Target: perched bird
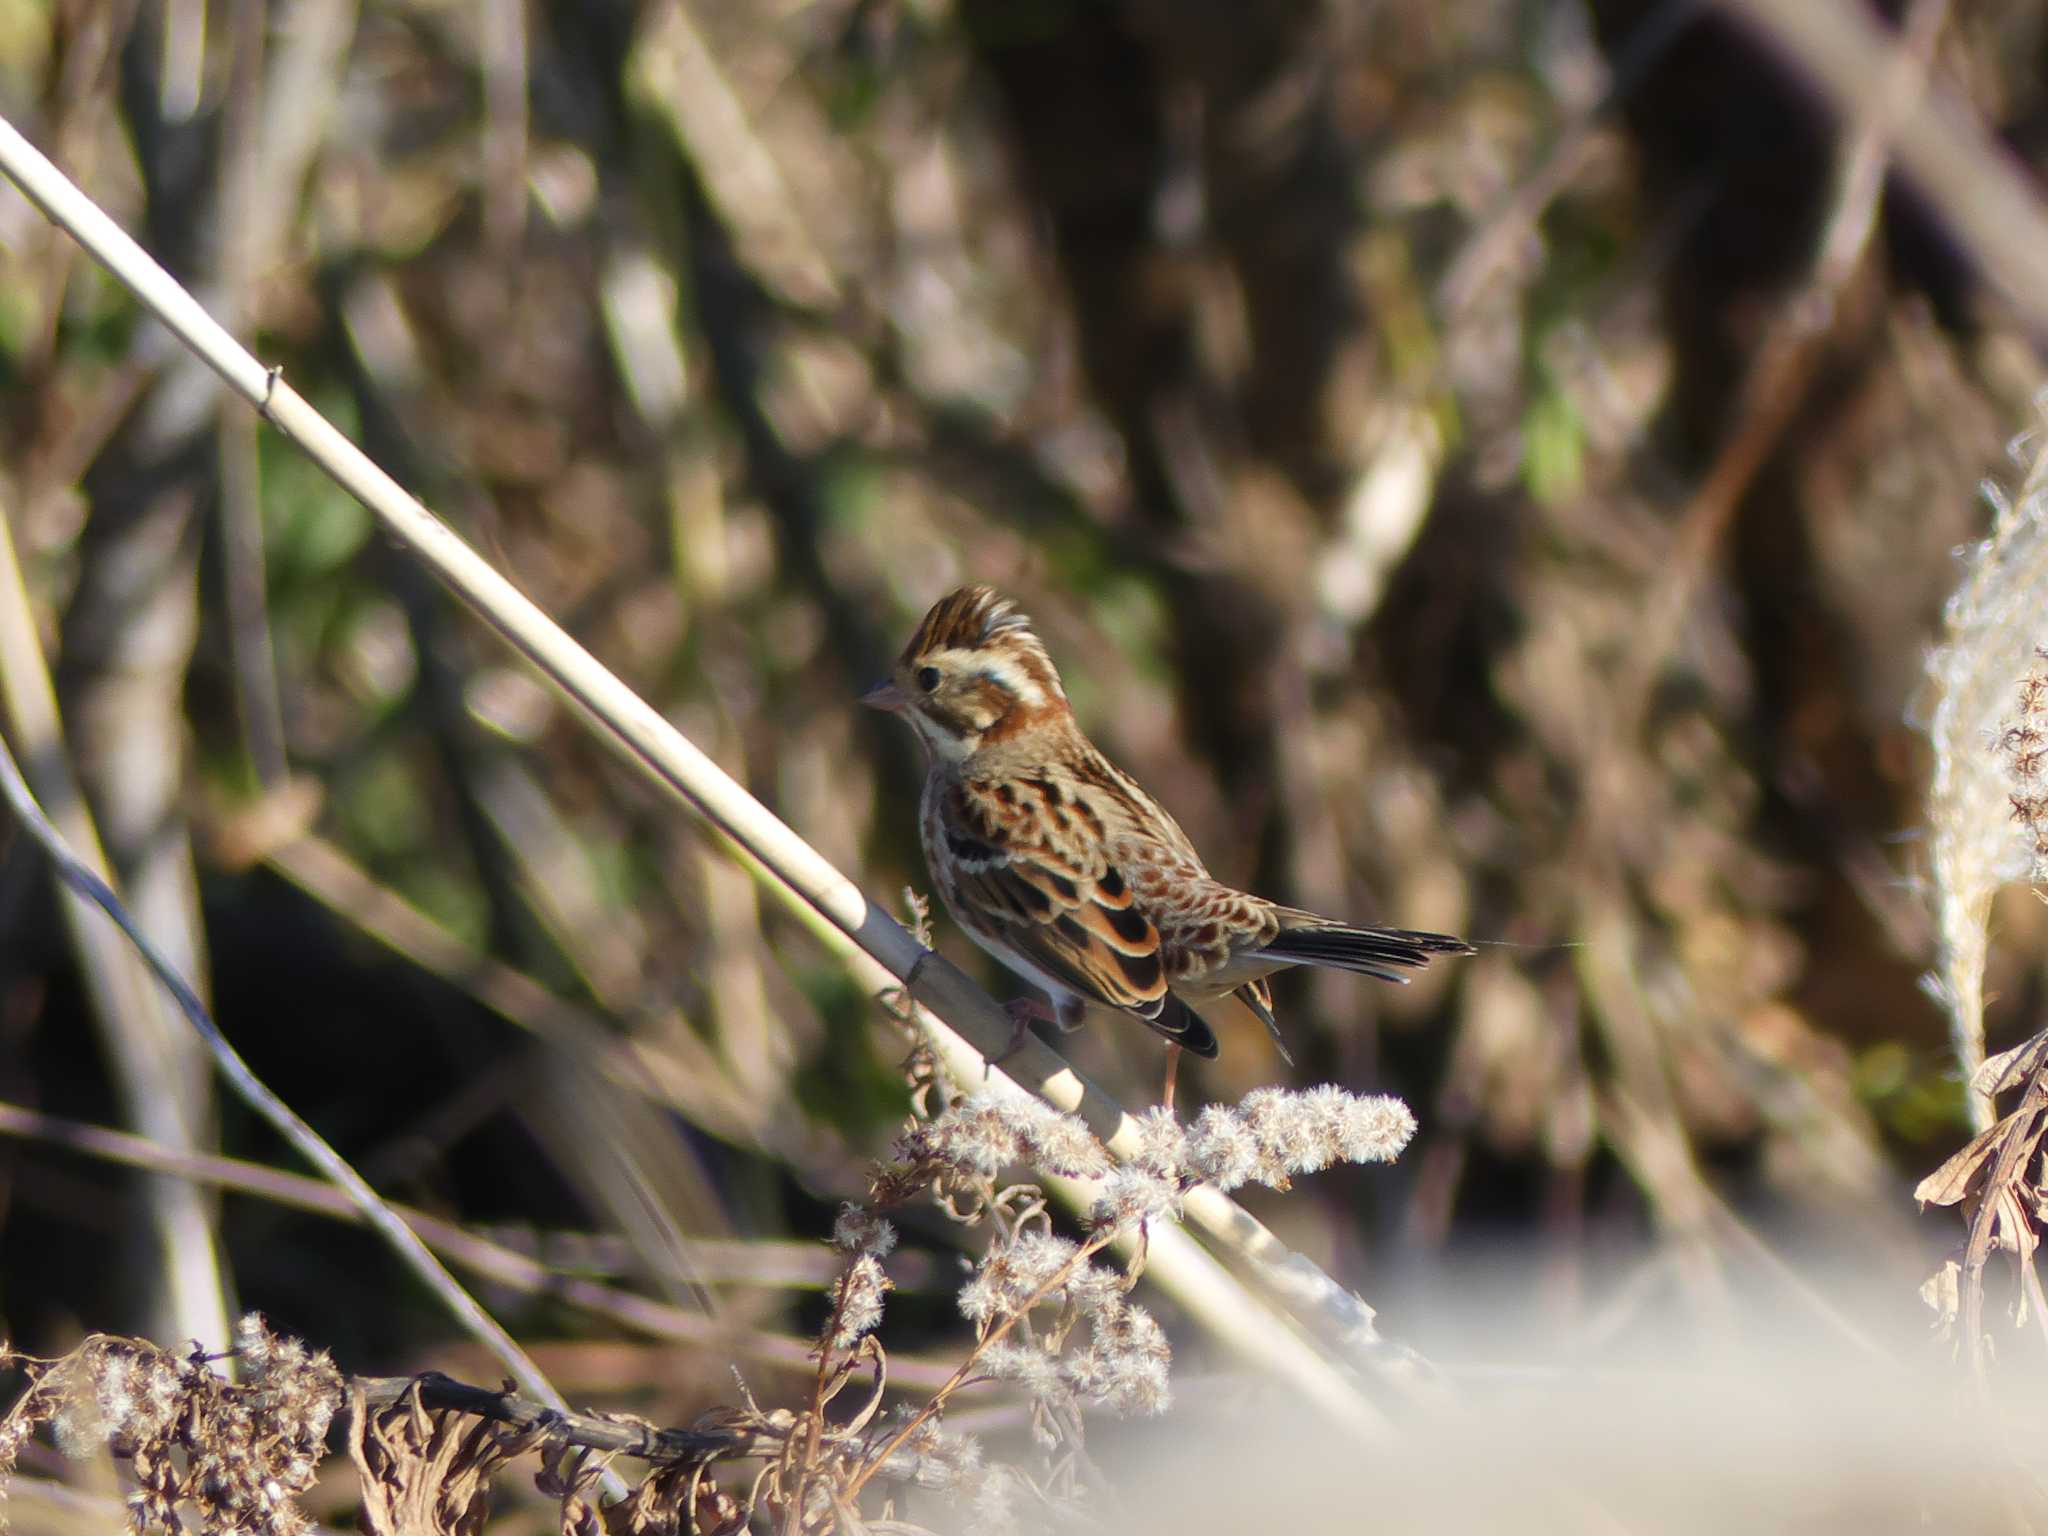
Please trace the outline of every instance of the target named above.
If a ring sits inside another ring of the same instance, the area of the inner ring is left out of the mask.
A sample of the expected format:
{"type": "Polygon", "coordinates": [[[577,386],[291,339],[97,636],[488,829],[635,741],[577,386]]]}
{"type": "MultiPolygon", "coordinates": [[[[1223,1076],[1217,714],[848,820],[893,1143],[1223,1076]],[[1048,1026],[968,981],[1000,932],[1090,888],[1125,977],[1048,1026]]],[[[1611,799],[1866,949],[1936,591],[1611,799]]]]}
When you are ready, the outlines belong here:
{"type": "Polygon", "coordinates": [[[991,588],[973,585],[948,594],[928,612],[887,680],[861,702],[906,718],[925,749],[928,765],[920,812],[921,840],[934,881],[952,917],[977,944],[1048,996],[1050,1008],[1029,999],[1009,1005],[1020,1043],[1034,1016],[1074,1028],[1090,1003],[1131,1013],[1170,1042],[1164,1102],[1170,1107],[1180,1049],[1213,1059],[1219,1046],[1212,1026],[1234,1010],[1250,1011],[1288,1057],[1272,1012],[1269,974],[1296,965],[1323,966],[1399,982],[1438,954],[1471,954],[1464,940],[1431,933],[1349,925],[1239,891],[1212,878],[1185,833],[1166,810],[1090,742],[1075,720],[1053,662],[1025,616],[991,588]]]}

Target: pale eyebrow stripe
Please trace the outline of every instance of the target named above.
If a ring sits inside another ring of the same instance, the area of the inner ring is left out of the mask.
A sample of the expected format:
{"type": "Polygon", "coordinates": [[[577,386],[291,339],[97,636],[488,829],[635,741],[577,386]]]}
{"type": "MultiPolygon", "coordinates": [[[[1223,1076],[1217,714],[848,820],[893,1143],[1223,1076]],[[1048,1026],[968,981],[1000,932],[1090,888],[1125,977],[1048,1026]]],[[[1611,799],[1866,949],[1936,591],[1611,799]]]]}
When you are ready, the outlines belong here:
{"type": "Polygon", "coordinates": [[[977,674],[1003,687],[1022,701],[1033,705],[1043,703],[1045,696],[1038,683],[1020,670],[1001,660],[985,660],[977,665],[977,674]]]}

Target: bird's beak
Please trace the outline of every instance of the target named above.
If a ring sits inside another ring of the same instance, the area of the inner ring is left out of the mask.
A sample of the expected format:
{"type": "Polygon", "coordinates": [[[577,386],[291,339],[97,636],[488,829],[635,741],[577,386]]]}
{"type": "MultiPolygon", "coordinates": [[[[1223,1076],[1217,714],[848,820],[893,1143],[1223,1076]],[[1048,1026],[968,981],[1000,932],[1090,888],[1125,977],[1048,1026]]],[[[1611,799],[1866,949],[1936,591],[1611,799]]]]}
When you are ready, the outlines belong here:
{"type": "Polygon", "coordinates": [[[860,702],[871,708],[888,712],[900,712],[909,702],[909,697],[905,690],[891,680],[876,686],[862,696],[860,702]]]}

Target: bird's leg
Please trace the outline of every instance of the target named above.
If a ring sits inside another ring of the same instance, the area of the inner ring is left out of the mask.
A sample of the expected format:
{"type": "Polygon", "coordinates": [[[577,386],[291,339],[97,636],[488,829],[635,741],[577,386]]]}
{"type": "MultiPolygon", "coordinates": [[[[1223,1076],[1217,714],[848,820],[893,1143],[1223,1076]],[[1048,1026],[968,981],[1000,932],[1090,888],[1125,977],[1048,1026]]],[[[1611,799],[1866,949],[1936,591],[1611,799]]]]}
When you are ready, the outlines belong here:
{"type": "Polygon", "coordinates": [[[1017,1053],[1031,1037],[1032,1022],[1059,1022],[1058,1013],[1051,1005],[1034,997],[1020,997],[1011,1000],[1003,1006],[1012,1026],[1011,1038],[1000,1054],[988,1060],[989,1067],[999,1065],[1017,1053]]]}
{"type": "Polygon", "coordinates": [[[1161,1104],[1171,1117],[1173,1111],[1176,1078],[1179,1060],[1183,1052],[1183,1047],[1176,1041],[1168,1041],[1167,1049],[1164,1086],[1161,1104]]]}

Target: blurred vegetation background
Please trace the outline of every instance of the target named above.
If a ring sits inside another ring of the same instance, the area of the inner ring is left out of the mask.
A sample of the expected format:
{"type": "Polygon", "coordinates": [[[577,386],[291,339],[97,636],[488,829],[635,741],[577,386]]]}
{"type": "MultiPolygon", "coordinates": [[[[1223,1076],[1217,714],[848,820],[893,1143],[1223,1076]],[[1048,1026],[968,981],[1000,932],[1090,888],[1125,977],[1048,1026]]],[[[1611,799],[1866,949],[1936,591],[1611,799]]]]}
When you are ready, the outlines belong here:
{"type": "MultiPolygon", "coordinates": [[[[1847,1242],[1906,1310],[1952,1224],[1914,1216],[1908,1192],[1967,1130],[1941,1017],[1919,987],[1934,943],[1923,899],[1924,662],[2010,435],[2032,420],[2036,349],[1923,199],[1890,179],[1866,233],[1842,170],[1855,141],[1777,58],[1712,8],[1676,0],[648,0],[18,0],[0,7],[0,104],[23,129],[289,379],[769,805],[882,900],[919,887],[913,743],[854,705],[934,596],[966,579],[1003,587],[1035,618],[1094,737],[1173,809],[1221,876],[1320,911],[1471,935],[1487,947],[1401,991],[1319,974],[1280,989],[1299,1079],[1403,1094],[1423,1129],[1396,1169],[1320,1175],[1265,1214],[1429,1350],[1431,1289],[1463,1263],[1518,1244],[1506,1287],[1560,1339],[1621,1333],[1654,1297],[1713,1312],[1757,1254],[1847,1242]]],[[[486,1292],[566,1392],[676,1421],[729,1396],[735,1358],[766,1403],[817,1321],[824,1234],[903,1114],[902,1041],[799,923],[589,738],[578,721],[11,191],[0,202],[0,495],[58,680],[65,744],[125,892],[209,990],[229,1037],[381,1189],[624,1299],[609,1313],[559,1280],[486,1292]]],[[[15,1135],[0,1139],[0,1336],[53,1352],[86,1327],[210,1335],[204,1280],[167,1281],[166,1245],[349,1367],[492,1376],[370,1237],[251,1193],[168,1184],[15,1135]]],[[[182,1043],[101,1029],[41,860],[17,837],[0,871],[0,1101],[267,1164],[287,1161],[182,1043]]],[[[2025,158],[2048,154],[2048,4],[1974,0],[1941,16],[1928,64],[2025,158]]],[[[891,1351],[945,1343],[953,1228],[908,1212],[891,1351]]],[[[2020,891],[1998,910],[1993,1046],[2032,1030],[2042,912],[2020,891]]],[[[1151,1102],[1157,1042],[1106,1018],[1064,1043],[1131,1105],[1151,1102]]],[[[1213,1099],[1288,1077],[1266,1041],[1240,1037],[1184,1084],[1213,1099]]],[[[981,964],[940,916],[940,947],[981,964]]]]}

